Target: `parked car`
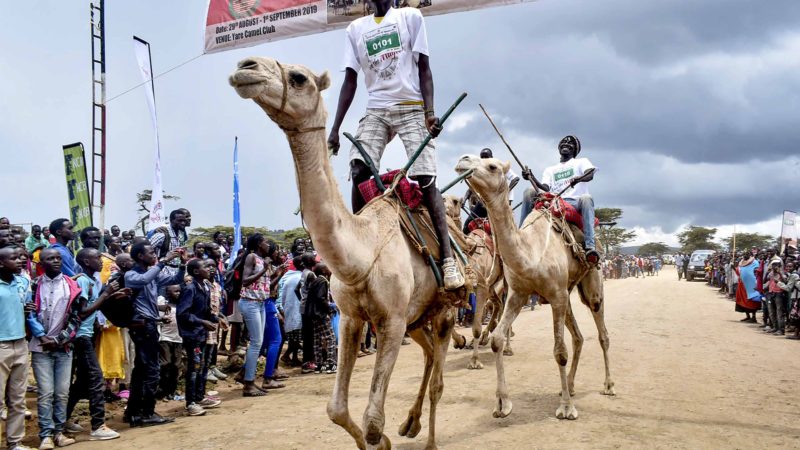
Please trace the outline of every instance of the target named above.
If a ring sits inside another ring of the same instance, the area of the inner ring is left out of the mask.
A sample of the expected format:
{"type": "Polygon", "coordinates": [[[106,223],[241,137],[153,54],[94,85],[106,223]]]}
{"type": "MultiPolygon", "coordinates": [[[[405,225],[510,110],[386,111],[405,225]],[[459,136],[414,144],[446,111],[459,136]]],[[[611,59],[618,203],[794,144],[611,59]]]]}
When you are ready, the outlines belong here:
{"type": "Polygon", "coordinates": [[[691,254],[686,274],[686,281],[692,281],[696,278],[705,279],[705,261],[716,251],[712,250],[696,250],[691,254]]]}

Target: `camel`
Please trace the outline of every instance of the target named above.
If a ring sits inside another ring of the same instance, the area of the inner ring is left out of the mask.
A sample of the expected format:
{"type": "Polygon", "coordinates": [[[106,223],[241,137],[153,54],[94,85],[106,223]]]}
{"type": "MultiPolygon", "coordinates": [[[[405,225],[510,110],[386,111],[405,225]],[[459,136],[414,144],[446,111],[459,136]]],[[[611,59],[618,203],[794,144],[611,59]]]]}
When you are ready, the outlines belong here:
{"type": "Polygon", "coordinates": [[[390,379],[406,329],[424,351],[424,372],[418,395],[399,431],[400,436],[415,437],[421,429],[420,417],[426,389],[429,383],[430,409],[427,448],[436,449],[435,430],[436,407],[443,391],[443,369],[451,331],[454,325],[453,305],[439,289],[431,270],[402,231],[398,221],[399,207],[396,202],[381,198],[371,202],[356,216],[346,208],[329,162],[325,126],[328,116],[320,93],[331,85],[328,73],[317,75],[303,65],[283,65],[271,58],[251,57],[241,61],[229,81],[241,98],[251,99],[285,132],[293,156],[304,221],[317,250],[332,271],[331,290],[341,312],[338,369],[334,389],[327,407],[328,418],[348,432],[360,449],[390,449],[392,444],[384,432],[385,419],[384,406],[390,379]],[[366,320],[375,325],[379,344],[371,384],[368,403],[361,428],[353,421],[348,408],[349,385],[359,347],[360,333],[366,320]]]}
{"type": "MultiPolygon", "coordinates": [[[[502,266],[498,253],[491,254],[486,245],[486,233],[482,230],[475,230],[467,236],[463,235],[460,215],[462,203],[462,199],[452,195],[443,195],[448,216],[454,220],[455,228],[450,230],[452,234],[458,234],[462,236],[462,240],[469,242],[473,248],[464,249],[469,259],[470,265],[477,277],[476,292],[476,306],[472,326],[473,339],[472,344],[472,356],[468,364],[468,369],[482,369],[483,365],[478,359],[479,345],[486,345],[489,333],[495,328],[503,308],[501,297],[504,288],[502,266]],[[483,329],[482,321],[487,307],[492,309],[491,317],[487,326],[483,329]]],[[[454,348],[464,348],[467,340],[454,330],[453,332],[454,348]]],[[[514,355],[510,345],[509,329],[504,350],[504,355],[514,355]]]]}
{"type": "Polygon", "coordinates": [[[602,280],[599,270],[579,262],[558,232],[554,230],[545,213],[535,210],[527,217],[520,230],[516,227],[511,209],[508,204],[508,184],[504,175],[509,169],[509,163],[493,159],[483,159],[473,155],[466,155],[457,162],[456,171],[462,173],[473,168],[474,172],[466,182],[480,196],[487,208],[494,233],[496,245],[504,261],[504,274],[509,289],[504,310],[498,326],[492,334],[491,343],[496,356],[497,386],[497,403],[493,413],[496,418],[506,417],[511,413],[513,406],[508,394],[501,351],[505,333],[531,295],[536,293],[550,302],[552,309],[555,342],[554,353],[561,380],[561,401],[556,413],[557,419],[578,419],[578,412],[573,403],[574,381],[582,348],[583,340],[572,311],[569,297],[573,287],[577,286],[581,301],[590,309],[597,327],[605,365],[605,381],[603,394],[614,395],[613,382],[610,375],[608,353],[609,339],[604,320],[604,301],[602,280]],[[572,334],[573,358],[568,376],[566,370],[568,355],[564,339],[564,324],[572,334]]]}

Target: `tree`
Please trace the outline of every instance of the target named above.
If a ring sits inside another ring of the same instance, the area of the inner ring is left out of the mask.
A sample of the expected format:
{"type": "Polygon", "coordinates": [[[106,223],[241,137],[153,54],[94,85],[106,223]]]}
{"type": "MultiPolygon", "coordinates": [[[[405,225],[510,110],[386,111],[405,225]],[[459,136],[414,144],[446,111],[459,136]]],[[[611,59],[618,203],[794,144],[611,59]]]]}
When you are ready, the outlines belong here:
{"type": "Polygon", "coordinates": [[[622,218],[623,212],[621,208],[596,208],[595,213],[596,218],[600,221],[601,225],[597,232],[597,236],[605,249],[607,255],[610,248],[618,248],[623,244],[636,238],[636,233],[633,231],[629,231],[624,228],[615,225],[622,218]],[[615,223],[614,225],[602,225],[604,223],[615,223]]]}
{"type": "Polygon", "coordinates": [[[668,246],[662,242],[651,242],[643,245],[639,248],[637,254],[640,256],[660,256],[669,251],[669,246],[668,246]]]}
{"type": "Polygon", "coordinates": [[[715,250],[719,248],[719,246],[713,242],[713,240],[718,228],[709,228],[689,225],[677,235],[679,241],[682,247],[682,253],[691,253],[699,249],[710,249],[715,250]]]}
{"type": "MultiPolygon", "coordinates": [[[[775,246],[776,238],[767,234],[753,233],[736,233],[736,250],[746,250],[755,247],[760,248],[770,248],[775,246]]],[[[721,239],[725,248],[729,250],[733,250],[733,236],[721,239]]]]}
{"type": "MultiPolygon", "coordinates": [[[[256,233],[260,233],[273,240],[279,245],[285,249],[289,249],[294,240],[298,237],[308,239],[309,237],[304,228],[297,228],[290,230],[281,230],[271,231],[264,227],[250,227],[242,226],[241,233],[244,241],[249,236],[256,233]]],[[[193,246],[195,242],[201,241],[206,242],[212,242],[214,234],[218,231],[222,232],[227,236],[232,236],[234,232],[232,226],[226,226],[218,225],[210,227],[196,227],[189,230],[189,237],[187,243],[188,248],[193,246]]]]}
{"type": "MultiPolygon", "coordinates": [[[[137,212],[140,213],[140,217],[137,222],[137,226],[141,228],[142,233],[146,235],[146,224],[150,211],[148,207],[152,199],[152,189],[146,189],[136,194],[137,198],[136,202],[139,206],[137,212]]],[[[163,200],[180,200],[180,197],[164,193],[163,194],[163,200]]]]}

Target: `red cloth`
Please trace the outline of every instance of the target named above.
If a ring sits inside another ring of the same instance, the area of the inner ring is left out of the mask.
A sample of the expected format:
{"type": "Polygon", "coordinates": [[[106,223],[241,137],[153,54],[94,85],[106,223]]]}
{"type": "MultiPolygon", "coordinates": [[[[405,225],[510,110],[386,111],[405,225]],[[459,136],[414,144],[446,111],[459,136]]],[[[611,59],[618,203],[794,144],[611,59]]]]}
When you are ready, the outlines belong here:
{"type": "Polygon", "coordinates": [[[467,229],[471,232],[477,230],[475,229],[480,229],[487,233],[488,235],[492,235],[490,220],[483,218],[477,218],[470,222],[467,229]]]}
{"type": "MultiPolygon", "coordinates": [[[[761,303],[753,301],[747,298],[747,294],[746,289],[743,282],[740,281],[737,285],[737,290],[735,295],[736,299],[736,304],[744,309],[742,311],[751,310],[747,312],[753,312],[761,309],[761,303]]],[[[738,277],[740,273],[738,266],[734,269],[738,277]]]]}
{"type": "MultiPolygon", "coordinates": [[[[556,204],[551,201],[556,196],[551,193],[544,193],[544,200],[538,200],[533,209],[539,210],[548,207],[552,213],[554,217],[562,217],[562,212],[567,222],[571,223],[581,228],[583,227],[583,218],[579,211],[560,197],[558,199],[556,204]]],[[[594,226],[597,227],[599,223],[599,219],[595,218],[594,226]]]]}
{"type": "MultiPolygon", "coordinates": [[[[407,177],[403,177],[395,188],[395,192],[398,198],[411,209],[417,208],[422,201],[422,194],[421,189],[417,183],[412,183],[407,177]]],[[[359,190],[364,199],[367,203],[382,194],[378,188],[374,178],[369,178],[371,179],[358,185],[359,190]]],[[[399,170],[394,170],[381,175],[381,180],[386,188],[389,188],[399,170]]]]}

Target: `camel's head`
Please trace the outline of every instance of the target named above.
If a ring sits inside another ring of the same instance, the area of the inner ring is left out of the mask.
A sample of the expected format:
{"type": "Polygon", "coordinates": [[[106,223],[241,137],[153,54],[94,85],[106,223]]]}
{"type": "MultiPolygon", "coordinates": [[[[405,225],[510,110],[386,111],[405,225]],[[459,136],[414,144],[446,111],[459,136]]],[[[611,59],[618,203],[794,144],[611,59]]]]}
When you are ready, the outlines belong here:
{"type": "Polygon", "coordinates": [[[484,202],[495,197],[500,198],[507,198],[508,194],[508,183],[506,174],[510,168],[510,163],[491,158],[481,158],[476,155],[463,155],[455,167],[457,173],[461,174],[473,168],[473,173],[467,180],[471,188],[480,195],[484,202]]]}
{"type": "Polygon", "coordinates": [[[460,197],[452,195],[447,194],[443,194],[443,199],[446,209],[446,214],[458,222],[460,222],[461,207],[462,201],[460,197]]]}
{"type": "Polygon", "coordinates": [[[271,58],[259,57],[249,57],[239,62],[237,70],[229,77],[229,82],[242,98],[254,100],[279,125],[285,128],[293,128],[325,125],[325,106],[321,102],[321,91],[330,87],[330,78],[327,72],[317,76],[304,66],[283,64],[271,58]]]}

